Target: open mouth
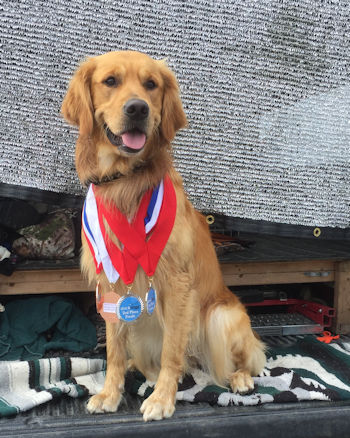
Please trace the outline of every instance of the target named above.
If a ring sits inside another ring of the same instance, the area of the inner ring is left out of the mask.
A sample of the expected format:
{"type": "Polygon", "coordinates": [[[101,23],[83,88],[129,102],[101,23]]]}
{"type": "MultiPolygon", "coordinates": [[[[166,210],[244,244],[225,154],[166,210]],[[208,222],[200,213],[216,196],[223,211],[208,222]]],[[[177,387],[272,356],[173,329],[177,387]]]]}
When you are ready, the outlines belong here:
{"type": "Polygon", "coordinates": [[[107,137],[112,144],[120,149],[125,152],[130,153],[136,153],[140,151],[144,148],[146,141],[146,136],[143,132],[136,128],[126,131],[119,135],[114,134],[106,124],[105,129],[107,137]]]}

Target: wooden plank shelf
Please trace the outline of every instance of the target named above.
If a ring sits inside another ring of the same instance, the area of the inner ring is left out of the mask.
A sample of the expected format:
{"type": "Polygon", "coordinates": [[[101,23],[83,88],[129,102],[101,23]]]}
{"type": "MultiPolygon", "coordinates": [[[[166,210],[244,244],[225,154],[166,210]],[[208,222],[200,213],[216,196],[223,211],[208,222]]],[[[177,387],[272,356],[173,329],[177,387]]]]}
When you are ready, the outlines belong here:
{"type": "MultiPolygon", "coordinates": [[[[333,282],[335,277],[335,261],[306,261],[304,262],[290,262],[230,263],[222,263],[221,266],[225,283],[230,286],[300,283],[333,282]]],[[[0,276],[0,294],[5,295],[12,295],[50,293],[63,293],[92,291],[94,288],[88,285],[81,275],[79,268],[73,268],[69,269],[33,270],[27,270],[15,271],[10,277],[0,276]]],[[[340,274],[338,278],[343,278],[340,274]]],[[[340,289],[338,293],[342,293],[340,289]]]]}
{"type": "Polygon", "coordinates": [[[92,291],[93,287],[89,286],[82,276],[79,268],[73,268],[69,269],[35,270],[22,270],[16,271],[9,277],[7,277],[0,275],[0,295],[13,295],[34,294],[57,293],[62,293],[81,292],[92,291]]]}
{"type": "Polygon", "coordinates": [[[275,284],[302,283],[329,282],[334,281],[335,261],[321,261],[287,262],[260,262],[238,263],[221,263],[225,284],[232,286],[275,284]]]}

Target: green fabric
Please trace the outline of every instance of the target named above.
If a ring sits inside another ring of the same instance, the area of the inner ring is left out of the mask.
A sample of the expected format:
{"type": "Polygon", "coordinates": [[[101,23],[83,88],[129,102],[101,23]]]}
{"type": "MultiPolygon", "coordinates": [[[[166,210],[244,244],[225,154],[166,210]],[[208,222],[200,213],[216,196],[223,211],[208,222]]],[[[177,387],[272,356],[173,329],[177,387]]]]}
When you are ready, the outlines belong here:
{"type": "Polygon", "coordinates": [[[45,351],[59,349],[77,352],[88,350],[95,347],[97,342],[95,327],[71,301],[57,296],[48,296],[39,298],[19,299],[8,303],[5,308],[5,312],[0,313],[0,360],[27,360],[44,357],[45,351]]]}

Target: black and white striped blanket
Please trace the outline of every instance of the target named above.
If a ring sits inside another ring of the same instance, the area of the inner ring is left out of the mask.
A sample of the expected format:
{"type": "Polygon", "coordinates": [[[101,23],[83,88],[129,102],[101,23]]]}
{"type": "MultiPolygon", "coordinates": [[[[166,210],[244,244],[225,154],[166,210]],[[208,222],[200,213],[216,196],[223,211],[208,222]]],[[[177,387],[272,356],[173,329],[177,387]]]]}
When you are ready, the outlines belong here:
{"type": "MultiPolygon", "coordinates": [[[[199,370],[195,370],[180,382],[176,399],[191,402],[206,402],[222,406],[237,405],[258,405],[263,403],[284,402],[294,402],[315,400],[334,401],[350,399],[350,342],[339,341],[328,345],[321,343],[312,336],[306,336],[291,346],[270,349],[266,366],[261,375],[254,378],[255,386],[253,393],[245,395],[234,394],[227,389],[213,385],[208,375],[199,370]]],[[[66,358],[41,359],[32,361],[0,362],[0,416],[12,415],[27,410],[65,394],[72,397],[80,397],[99,392],[102,388],[105,376],[106,362],[102,359],[66,358]]],[[[128,372],[126,380],[126,392],[146,398],[152,391],[153,383],[147,382],[139,372],[128,372]]]]}

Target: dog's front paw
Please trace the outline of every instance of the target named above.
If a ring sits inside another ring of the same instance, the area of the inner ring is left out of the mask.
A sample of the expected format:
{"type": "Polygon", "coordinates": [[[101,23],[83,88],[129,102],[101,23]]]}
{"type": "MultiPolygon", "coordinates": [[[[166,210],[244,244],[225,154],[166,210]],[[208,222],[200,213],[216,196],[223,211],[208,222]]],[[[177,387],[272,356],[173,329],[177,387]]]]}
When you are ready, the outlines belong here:
{"type": "Polygon", "coordinates": [[[143,415],[144,421],[159,420],[164,418],[168,418],[172,416],[175,410],[174,402],[167,398],[158,397],[156,393],[157,392],[153,392],[143,403],[140,410],[143,415]]]}
{"type": "Polygon", "coordinates": [[[117,392],[108,394],[102,393],[92,396],[89,401],[88,400],[87,409],[91,414],[95,413],[116,412],[120,403],[122,396],[120,392],[117,392]]]}

